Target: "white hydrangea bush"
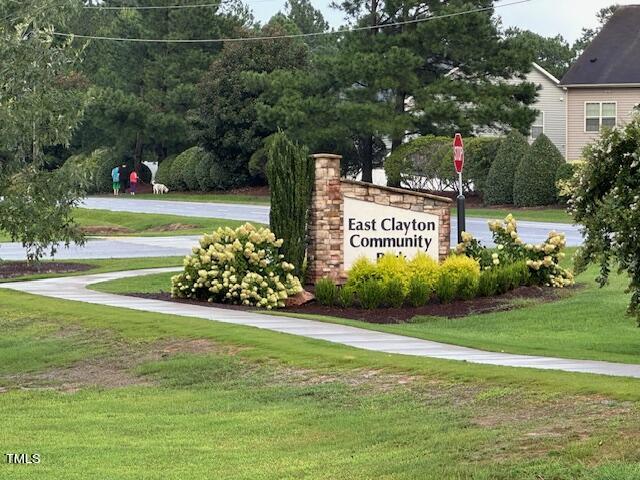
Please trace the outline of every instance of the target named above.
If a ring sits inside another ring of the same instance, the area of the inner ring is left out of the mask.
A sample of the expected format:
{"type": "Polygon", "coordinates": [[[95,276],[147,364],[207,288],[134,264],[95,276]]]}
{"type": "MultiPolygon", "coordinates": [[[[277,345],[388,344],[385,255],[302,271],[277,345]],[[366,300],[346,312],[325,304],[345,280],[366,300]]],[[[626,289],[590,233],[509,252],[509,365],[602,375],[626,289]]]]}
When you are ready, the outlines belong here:
{"type": "Polygon", "coordinates": [[[293,265],[285,261],[279,250],[284,240],[278,238],[267,228],[257,228],[248,223],[235,229],[227,227],[220,228],[211,234],[204,235],[197,246],[193,247],[192,254],[184,258],[184,271],[172,277],[172,297],[194,299],[211,302],[236,304],[271,309],[285,306],[285,300],[303,290],[300,280],[291,273],[294,269],[293,265]]]}
{"type": "Polygon", "coordinates": [[[525,243],[518,234],[516,220],[510,213],[503,221],[495,220],[487,222],[492,233],[495,249],[489,249],[483,246],[480,241],[467,232],[463,232],[462,238],[463,242],[457,245],[455,251],[459,254],[464,254],[479,261],[482,269],[487,270],[502,265],[523,260],[529,268],[533,279],[538,284],[558,288],[562,288],[574,285],[575,280],[572,272],[560,266],[560,261],[566,256],[563,251],[566,246],[565,234],[554,231],[551,231],[545,241],[537,244],[525,243]]]}

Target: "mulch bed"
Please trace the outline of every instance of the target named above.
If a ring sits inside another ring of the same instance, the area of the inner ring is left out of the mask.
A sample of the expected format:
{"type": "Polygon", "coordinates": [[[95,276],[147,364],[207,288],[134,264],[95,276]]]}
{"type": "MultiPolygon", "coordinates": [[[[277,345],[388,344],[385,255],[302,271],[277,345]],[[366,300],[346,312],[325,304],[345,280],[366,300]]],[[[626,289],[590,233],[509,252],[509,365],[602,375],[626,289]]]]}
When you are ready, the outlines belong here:
{"type": "MultiPolygon", "coordinates": [[[[391,324],[406,323],[416,316],[429,316],[453,318],[462,317],[474,314],[511,310],[519,307],[513,300],[535,300],[541,302],[547,302],[559,299],[566,295],[567,290],[560,292],[556,289],[544,287],[521,287],[502,295],[486,298],[480,298],[464,301],[455,301],[447,304],[433,303],[417,308],[409,307],[372,309],[329,307],[321,305],[314,301],[301,306],[289,307],[277,310],[280,312],[323,315],[351,319],[380,324],[391,324]]],[[[132,293],[128,295],[132,296],[204,306],[237,310],[258,310],[254,308],[234,305],[211,303],[186,299],[172,299],[167,291],[157,293],[132,293]]]]}
{"type": "Polygon", "coordinates": [[[76,263],[52,262],[45,262],[37,264],[29,264],[25,262],[0,262],[0,279],[5,279],[18,277],[28,275],[38,274],[65,273],[86,271],[94,267],[92,265],[76,263]]]}

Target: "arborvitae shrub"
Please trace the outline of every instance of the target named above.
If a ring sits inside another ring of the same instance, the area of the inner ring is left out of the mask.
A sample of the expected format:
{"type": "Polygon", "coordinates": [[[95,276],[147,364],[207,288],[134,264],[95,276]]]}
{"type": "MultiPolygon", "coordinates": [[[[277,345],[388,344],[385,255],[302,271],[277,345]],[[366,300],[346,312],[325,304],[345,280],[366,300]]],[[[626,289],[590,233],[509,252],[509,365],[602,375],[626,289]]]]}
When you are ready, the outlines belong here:
{"type": "Polygon", "coordinates": [[[282,251],[286,259],[294,265],[296,274],[300,275],[306,252],[307,234],[307,224],[314,178],[314,165],[306,147],[295,144],[282,132],[277,132],[273,137],[268,146],[267,153],[268,162],[267,169],[271,194],[270,227],[277,237],[284,239],[282,251]]]}
{"type": "Polygon", "coordinates": [[[509,204],[513,203],[514,182],[516,170],[531,149],[525,137],[517,131],[512,131],[501,143],[497,151],[495,159],[492,164],[487,177],[484,195],[484,201],[488,204],[492,205],[509,204]]]}
{"type": "Polygon", "coordinates": [[[516,171],[513,190],[514,205],[521,207],[549,205],[557,203],[556,175],[559,168],[564,162],[562,155],[550,139],[542,133],[533,143],[527,155],[522,159],[516,171]]]}

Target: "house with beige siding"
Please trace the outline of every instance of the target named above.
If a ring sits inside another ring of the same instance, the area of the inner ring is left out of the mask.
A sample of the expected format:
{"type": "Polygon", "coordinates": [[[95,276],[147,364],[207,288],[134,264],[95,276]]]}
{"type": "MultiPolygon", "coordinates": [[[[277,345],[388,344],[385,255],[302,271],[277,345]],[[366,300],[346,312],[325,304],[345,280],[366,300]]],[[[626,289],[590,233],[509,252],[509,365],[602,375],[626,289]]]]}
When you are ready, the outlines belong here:
{"type": "Polygon", "coordinates": [[[566,89],[566,157],[569,161],[581,159],[584,147],[598,138],[602,129],[622,126],[629,121],[634,114],[640,110],[640,4],[620,7],[569,70],[559,84],[566,89]]]}

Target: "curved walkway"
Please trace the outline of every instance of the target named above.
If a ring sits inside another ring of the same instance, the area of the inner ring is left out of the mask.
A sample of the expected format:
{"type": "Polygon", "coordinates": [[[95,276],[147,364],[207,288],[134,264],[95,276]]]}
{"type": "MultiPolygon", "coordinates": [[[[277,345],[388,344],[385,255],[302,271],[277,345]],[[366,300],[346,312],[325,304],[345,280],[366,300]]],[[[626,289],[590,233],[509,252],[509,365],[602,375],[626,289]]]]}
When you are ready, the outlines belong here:
{"type": "Polygon", "coordinates": [[[0,284],[0,288],[5,288],[55,298],[164,314],[170,314],[254,327],[331,342],[372,351],[463,361],[474,363],[513,367],[519,367],[640,378],[640,365],[584,360],[577,360],[490,352],[398,335],[317,321],[270,315],[248,311],[233,310],[148,299],[137,298],[98,292],[86,289],[88,285],[115,279],[180,270],[176,268],[151,269],[117,272],[14,283],[0,284]]]}

